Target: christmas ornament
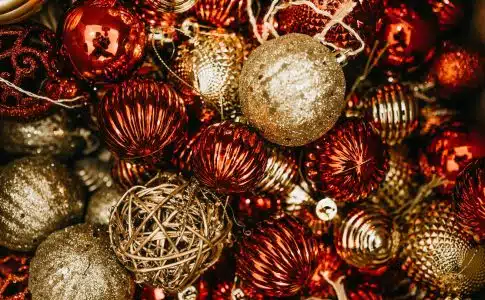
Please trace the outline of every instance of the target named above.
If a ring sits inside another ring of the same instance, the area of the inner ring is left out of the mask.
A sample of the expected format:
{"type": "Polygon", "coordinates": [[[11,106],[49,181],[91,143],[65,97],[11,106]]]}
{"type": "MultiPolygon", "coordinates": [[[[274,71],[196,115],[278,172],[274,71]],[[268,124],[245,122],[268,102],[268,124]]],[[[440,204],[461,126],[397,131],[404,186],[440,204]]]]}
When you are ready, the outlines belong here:
{"type": "Polygon", "coordinates": [[[190,136],[186,137],[179,142],[175,147],[174,154],[171,160],[172,164],[182,171],[188,173],[192,171],[192,159],[194,156],[194,149],[200,134],[204,131],[205,127],[201,127],[199,130],[190,136]]]}
{"type": "Polygon", "coordinates": [[[383,300],[384,298],[382,294],[383,290],[381,286],[374,280],[360,276],[365,278],[352,282],[351,280],[348,280],[352,283],[348,285],[347,290],[347,295],[349,300],[383,300]]]}
{"type": "Polygon", "coordinates": [[[306,147],[306,152],[304,162],[304,173],[314,189],[337,201],[354,202],[366,197],[377,188],[384,178],[389,167],[387,149],[382,143],[380,138],[373,130],[369,123],[352,117],[339,123],[318,141],[306,147]]]}
{"type": "MultiPolygon", "coordinates": [[[[289,33],[301,33],[313,36],[323,31],[331,22],[330,18],[322,15],[313,10],[309,5],[293,5],[280,11],[277,16],[279,31],[284,34],[289,33]]],[[[372,37],[372,32],[374,32],[377,24],[379,24],[383,10],[383,0],[360,0],[354,2],[356,6],[343,18],[343,22],[355,30],[365,41],[370,42],[372,37]]],[[[360,42],[343,27],[339,24],[334,24],[328,31],[325,36],[325,40],[341,48],[351,48],[355,49],[360,46],[360,42]]],[[[339,15],[346,1],[342,0],[310,0],[316,7],[325,11],[333,15],[339,15]]]]}
{"type": "Polygon", "coordinates": [[[158,171],[157,167],[151,164],[141,163],[136,163],[128,161],[116,159],[111,170],[112,177],[122,188],[128,189],[136,185],[143,185],[151,179],[156,175],[158,171]]]}
{"type": "Polygon", "coordinates": [[[169,85],[148,80],[130,80],[117,85],[104,96],[100,104],[98,112],[98,121],[101,133],[110,151],[121,159],[129,159],[142,158],[148,161],[161,157],[164,148],[184,136],[184,127],[187,122],[187,118],[182,99],[169,85]]]}
{"type": "Polygon", "coordinates": [[[285,216],[278,219],[270,219],[258,224],[257,228],[249,236],[245,236],[239,247],[237,259],[237,274],[249,285],[267,296],[274,297],[282,297],[294,295],[303,287],[313,274],[317,266],[319,250],[317,242],[306,229],[290,216],[285,216]]]}
{"type": "Polygon", "coordinates": [[[6,300],[25,300],[30,299],[30,294],[27,288],[29,273],[29,265],[30,257],[22,254],[16,254],[0,248],[0,298],[6,300]]]}
{"type": "Polygon", "coordinates": [[[75,73],[78,77],[91,82],[112,82],[121,80],[130,76],[134,69],[142,62],[147,41],[147,35],[143,22],[133,12],[116,0],[89,0],[76,3],[65,15],[61,35],[64,55],[71,63],[75,73]]]}
{"type": "Polygon", "coordinates": [[[319,244],[319,264],[306,287],[306,293],[313,297],[324,298],[332,298],[337,296],[332,286],[329,282],[336,278],[341,278],[345,272],[345,267],[342,259],[338,256],[334,247],[321,242],[319,244]]]}
{"type": "Polygon", "coordinates": [[[295,155],[290,150],[281,150],[276,147],[270,147],[268,160],[265,169],[263,178],[258,182],[257,187],[261,192],[277,195],[289,195],[297,186],[299,178],[299,170],[295,155]]]}
{"type": "Polygon", "coordinates": [[[380,43],[380,48],[386,47],[387,49],[380,59],[379,64],[385,67],[389,67],[403,70],[412,71],[431,59],[434,53],[438,27],[436,18],[429,12],[422,9],[418,10],[412,2],[390,1],[384,11],[382,26],[378,26],[377,32],[377,38],[380,43]]]}
{"type": "Polygon", "coordinates": [[[483,187],[485,176],[485,158],[472,160],[468,166],[461,172],[457,178],[454,193],[454,200],[456,201],[458,208],[458,217],[467,228],[478,235],[481,240],[485,237],[485,205],[483,205],[485,198],[485,190],[483,187]]]}
{"type": "Polygon", "coordinates": [[[83,195],[78,182],[71,176],[66,168],[54,160],[48,157],[28,157],[15,160],[3,167],[0,176],[0,245],[13,250],[24,251],[32,251],[52,232],[66,226],[82,217],[84,208],[83,195]]]}
{"type": "Polygon", "coordinates": [[[51,299],[62,299],[66,300],[83,299],[96,299],[100,300],[115,299],[132,300],[135,288],[130,275],[117,262],[109,246],[108,237],[105,231],[95,228],[87,224],[81,224],[58,231],[50,235],[38,248],[31,262],[29,289],[32,294],[32,300],[51,299]]]}
{"type": "Polygon", "coordinates": [[[177,56],[173,59],[172,68],[174,72],[171,77],[173,82],[175,82],[181,92],[186,95],[200,95],[204,102],[221,111],[224,116],[234,118],[239,112],[239,102],[237,98],[237,91],[239,84],[239,79],[244,59],[244,53],[246,45],[243,37],[224,29],[220,28],[207,32],[195,32],[195,37],[181,44],[177,50],[177,56]]]}
{"type": "Polygon", "coordinates": [[[198,20],[211,25],[219,27],[237,27],[247,22],[247,0],[198,0],[194,6],[194,10],[198,20]]]}
{"type": "Polygon", "coordinates": [[[114,185],[108,187],[104,187],[99,189],[90,197],[87,209],[85,220],[88,223],[92,224],[105,225],[109,225],[109,219],[111,210],[123,196],[123,194],[118,186],[114,185]]]}
{"type": "Polygon", "coordinates": [[[141,290],[141,292],[138,292],[135,298],[137,300],[161,300],[165,299],[165,294],[164,294],[162,289],[156,288],[151,287],[147,285],[144,285],[141,290]]]}
{"type": "Polygon", "coordinates": [[[437,103],[432,103],[434,104],[427,105],[420,110],[420,115],[422,120],[420,120],[420,134],[424,136],[431,134],[438,130],[446,124],[451,122],[456,119],[459,114],[457,110],[448,108],[441,105],[437,103]]]}
{"type": "Polygon", "coordinates": [[[121,263],[135,275],[137,281],[145,283],[162,288],[167,293],[175,293],[196,280],[203,272],[217,261],[226,243],[229,239],[232,225],[222,203],[215,195],[193,182],[188,184],[183,178],[171,173],[165,172],[160,174],[145,186],[139,186],[129,191],[117,204],[111,214],[109,228],[112,247],[121,263]],[[140,220],[135,223],[130,220],[140,220]]]}
{"type": "Polygon", "coordinates": [[[91,99],[91,95],[86,91],[83,88],[78,80],[71,78],[50,78],[45,81],[43,88],[43,94],[48,97],[54,99],[60,99],[58,98],[67,99],[71,99],[77,97],[83,97],[79,101],[79,105],[86,104],[91,99]]]}
{"type": "Polygon", "coordinates": [[[428,3],[432,8],[433,13],[435,14],[438,20],[440,30],[443,31],[449,30],[453,28],[461,22],[465,14],[463,9],[465,9],[461,1],[462,0],[427,0],[428,3]]]}
{"type": "MultiPolygon", "coordinates": [[[[330,228],[333,223],[328,221],[332,219],[336,216],[334,215],[327,218],[329,219],[321,218],[319,217],[318,212],[315,207],[308,205],[303,205],[295,209],[289,209],[286,207],[285,211],[297,219],[304,224],[312,231],[313,235],[318,236],[326,235],[330,232],[330,228]]],[[[337,213],[337,209],[335,206],[335,214],[337,213]]]]}
{"type": "Polygon", "coordinates": [[[485,156],[485,146],[479,133],[470,129],[460,122],[452,122],[439,129],[431,138],[428,144],[421,152],[419,162],[422,173],[429,179],[436,175],[446,179],[440,191],[444,193],[450,193],[455,183],[456,178],[460,171],[473,159],[485,156]]]}
{"type": "Polygon", "coordinates": [[[42,24],[50,29],[55,32],[57,31],[59,22],[60,22],[63,15],[72,4],[74,0],[68,0],[60,2],[58,1],[49,1],[47,0],[42,7],[41,11],[32,17],[35,21],[42,24]]]}
{"type": "MultiPolygon", "coordinates": [[[[55,34],[44,26],[25,23],[25,24],[2,26],[0,29],[0,38],[3,42],[2,50],[0,53],[0,66],[1,68],[0,77],[27,91],[38,95],[41,91],[43,80],[47,78],[55,78],[57,70],[55,48],[55,34]]],[[[37,99],[29,96],[9,86],[4,83],[0,83],[0,117],[7,117],[19,119],[25,119],[34,117],[43,114],[53,105],[52,102],[37,99]]]]}
{"type": "Polygon", "coordinates": [[[244,224],[254,224],[258,222],[262,221],[281,212],[281,200],[273,196],[269,196],[262,194],[253,195],[248,193],[236,197],[235,202],[235,206],[237,210],[237,217],[240,222],[244,224]]]}
{"type": "Polygon", "coordinates": [[[110,174],[110,168],[109,159],[106,161],[98,157],[86,157],[85,159],[79,160],[75,162],[74,167],[75,172],[84,184],[88,192],[92,193],[102,188],[106,187],[110,187],[114,184],[113,179],[110,174]]]}
{"type": "Polygon", "coordinates": [[[379,208],[371,206],[362,206],[353,209],[345,216],[340,225],[335,228],[334,234],[336,250],[341,258],[350,265],[356,267],[362,272],[377,273],[381,273],[385,271],[392,260],[396,257],[401,237],[396,225],[388,214],[383,210],[379,208]]]}
{"type": "Polygon", "coordinates": [[[421,285],[425,285],[432,289],[437,290],[444,296],[457,297],[464,296],[478,290],[485,285],[485,248],[474,244],[470,235],[468,235],[460,224],[459,219],[452,210],[451,204],[447,201],[441,201],[431,205],[413,222],[408,234],[406,246],[403,252],[404,262],[402,266],[412,280],[421,285]]]}
{"type": "Polygon", "coordinates": [[[264,142],[257,134],[244,125],[230,121],[214,124],[204,129],[201,133],[194,147],[194,156],[192,159],[192,167],[195,175],[200,182],[217,191],[223,193],[238,193],[247,191],[252,188],[261,180],[268,157],[264,142]]]}
{"type": "Polygon", "coordinates": [[[6,120],[0,121],[0,139],[2,142],[0,148],[8,153],[26,155],[52,155],[62,158],[68,158],[80,153],[87,145],[82,133],[90,134],[87,130],[83,130],[76,128],[75,124],[65,111],[60,111],[38,120],[24,122],[20,122],[12,120],[6,120]]]}
{"type": "Polygon", "coordinates": [[[189,10],[193,7],[197,0],[141,0],[145,6],[149,7],[155,11],[166,13],[182,13],[189,10]]]}
{"type": "Polygon", "coordinates": [[[309,143],[317,139],[330,129],[336,122],[345,105],[344,95],[345,89],[345,78],[341,67],[330,50],[311,37],[300,34],[290,34],[266,42],[253,51],[244,65],[240,80],[239,93],[242,110],[251,125],[257,128],[265,138],[274,143],[286,146],[301,146],[309,143]]]}
{"type": "Polygon", "coordinates": [[[2,1],[0,9],[0,25],[18,23],[28,18],[32,15],[38,12],[42,7],[44,0],[5,0],[7,1],[2,1]]]}
{"type": "Polygon", "coordinates": [[[176,13],[170,12],[161,12],[156,9],[152,4],[155,0],[133,0],[134,9],[138,14],[141,20],[148,24],[152,32],[161,33],[164,35],[164,40],[169,41],[174,41],[177,37],[177,33],[174,27],[177,25],[178,17],[176,13]]]}

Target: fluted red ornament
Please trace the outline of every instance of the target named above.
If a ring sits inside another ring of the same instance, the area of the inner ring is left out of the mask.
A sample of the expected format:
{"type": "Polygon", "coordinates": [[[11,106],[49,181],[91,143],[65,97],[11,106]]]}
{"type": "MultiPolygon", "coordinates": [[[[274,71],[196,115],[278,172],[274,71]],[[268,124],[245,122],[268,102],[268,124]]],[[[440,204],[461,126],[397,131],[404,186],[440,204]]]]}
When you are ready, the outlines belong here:
{"type": "Polygon", "coordinates": [[[0,249],[0,299],[7,300],[23,300],[32,299],[28,290],[29,266],[30,257],[24,254],[17,254],[5,249],[0,249]]]}
{"type": "Polygon", "coordinates": [[[438,20],[440,30],[445,31],[451,29],[457,25],[458,25],[465,15],[464,6],[461,0],[427,0],[428,3],[432,8],[433,13],[435,14],[438,20]]]}
{"type": "Polygon", "coordinates": [[[128,189],[136,185],[143,185],[146,183],[156,175],[158,171],[158,169],[155,165],[147,163],[139,162],[134,162],[116,159],[111,170],[111,174],[114,181],[124,188],[128,189]]]}
{"type": "Polygon", "coordinates": [[[163,83],[158,83],[151,80],[129,80],[115,86],[105,94],[98,108],[98,120],[100,131],[109,150],[116,154],[119,159],[129,159],[142,158],[148,162],[161,156],[164,148],[184,137],[187,118],[183,101],[171,86],[163,83]]]}
{"type": "Polygon", "coordinates": [[[142,62],[147,42],[147,35],[144,24],[135,13],[116,0],[89,0],[85,1],[79,1],[66,13],[61,33],[63,48],[63,53],[70,62],[76,75],[81,78],[91,82],[112,82],[121,80],[129,77],[137,66],[142,62]]]}
{"type": "Polygon", "coordinates": [[[223,122],[214,124],[202,130],[202,131],[195,145],[192,161],[192,165],[194,173],[198,180],[209,187],[221,193],[238,193],[247,191],[253,188],[262,177],[264,173],[264,169],[268,159],[268,154],[264,145],[264,141],[258,134],[251,130],[248,126],[230,121],[223,122]]]}
{"type": "Polygon", "coordinates": [[[281,200],[276,196],[271,196],[262,194],[258,194],[254,195],[249,193],[236,196],[234,205],[237,209],[237,217],[239,221],[245,224],[252,223],[256,223],[264,220],[276,215],[277,213],[281,212],[281,200]]]}
{"type": "Polygon", "coordinates": [[[198,0],[193,9],[199,21],[219,27],[237,27],[247,22],[248,16],[246,9],[247,5],[247,0],[198,0]]]}
{"type": "Polygon", "coordinates": [[[444,193],[450,193],[454,187],[457,176],[473,159],[485,156],[485,144],[482,138],[478,132],[472,130],[460,122],[452,122],[437,130],[421,153],[419,161],[421,171],[427,179],[431,179],[435,175],[446,179],[445,183],[440,187],[440,191],[444,193]]]}
{"type": "Polygon", "coordinates": [[[200,128],[199,130],[192,134],[187,135],[176,144],[174,148],[174,152],[171,161],[173,165],[183,172],[188,173],[192,171],[192,160],[194,156],[194,151],[195,145],[201,133],[204,128],[200,128]]]}
{"type": "Polygon", "coordinates": [[[389,157],[387,148],[382,142],[379,136],[368,122],[355,118],[351,118],[342,121],[316,142],[307,146],[304,162],[304,174],[314,189],[337,201],[348,202],[354,202],[366,197],[377,188],[384,178],[389,167],[388,161],[389,157]]]}
{"type": "Polygon", "coordinates": [[[462,222],[470,231],[475,233],[481,239],[485,239],[485,158],[474,159],[457,177],[454,193],[454,199],[457,205],[459,218],[462,222]]]}
{"type": "MultiPolygon", "coordinates": [[[[279,31],[282,33],[301,33],[310,35],[314,35],[323,31],[325,27],[330,21],[328,17],[318,14],[309,5],[294,5],[280,11],[277,15],[279,31]]],[[[383,10],[383,0],[361,0],[354,1],[355,5],[353,9],[342,21],[352,27],[365,41],[369,42],[372,37],[377,25],[380,21],[383,10]]],[[[325,37],[325,40],[339,47],[357,49],[360,45],[359,41],[347,30],[339,24],[335,24],[328,32],[325,37]]],[[[347,1],[343,0],[309,0],[318,8],[334,15],[347,1]]]]}
{"type": "Polygon", "coordinates": [[[239,251],[237,255],[237,273],[243,281],[267,296],[282,297],[296,295],[313,275],[318,263],[319,250],[318,244],[309,231],[292,217],[286,215],[280,218],[267,220],[258,224],[256,229],[249,236],[245,236],[239,247],[239,251]]]}

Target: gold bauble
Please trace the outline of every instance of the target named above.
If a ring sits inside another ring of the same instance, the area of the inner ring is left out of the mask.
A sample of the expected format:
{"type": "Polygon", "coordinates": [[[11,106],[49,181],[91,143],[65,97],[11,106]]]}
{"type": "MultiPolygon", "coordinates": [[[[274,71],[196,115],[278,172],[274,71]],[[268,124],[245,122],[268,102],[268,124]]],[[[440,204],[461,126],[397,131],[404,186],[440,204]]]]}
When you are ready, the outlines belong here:
{"type": "Polygon", "coordinates": [[[111,210],[115,205],[121,198],[123,194],[120,187],[113,185],[109,187],[103,187],[98,190],[90,197],[87,209],[86,217],[85,219],[87,223],[102,225],[108,225],[110,216],[111,210]]]}
{"type": "Polygon", "coordinates": [[[11,24],[20,22],[26,19],[33,14],[37,12],[41,9],[42,5],[45,1],[43,0],[2,0],[0,3],[0,24],[11,24]]]}
{"type": "Polygon", "coordinates": [[[50,235],[38,248],[31,262],[30,267],[29,289],[32,295],[32,300],[131,300],[134,296],[134,283],[129,274],[117,261],[109,245],[109,237],[106,232],[86,224],[81,224],[58,231],[50,235]]]}
{"type": "Polygon", "coordinates": [[[293,33],[266,42],[254,50],[244,64],[240,79],[239,90],[242,111],[251,125],[258,129],[265,138],[274,143],[286,146],[302,146],[318,139],[334,126],[346,104],[344,99],[345,87],[345,78],[342,68],[337,61],[334,54],[317,40],[307,35],[293,33]]]}
{"type": "Polygon", "coordinates": [[[111,176],[111,172],[109,160],[108,161],[104,160],[99,157],[87,157],[82,159],[75,162],[74,167],[75,172],[81,180],[87,190],[91,193],[95,191],[104,187],[110,187],[114,184],[113,180],[111,176]]]}
{"type": "Polygon", "coordinates": [[[48,157],[27,157],[14,161],[3,167],[0,176],[0,245],[13,250],[24,251],[32,251],[51,233],[70,224],[78,219],[82,218],[84,207],[84,196],[80,187],[81,183],[73,177],[63,165],[48,157]]]}
{"type": "Polygon", "coordinates": [[[420,215],[414,221],[409,229],[405,248],[402,255],[404,260],[402,268],[414,282],[438,291],[442,296],[458,297],[472,293],[479,290],[485,286],[485,247],[474,244],[472,236],[468,234],[460,224],[459,220],[452,209],[452,204],[447,201],[435,201],[424,209],[420,215]]]}

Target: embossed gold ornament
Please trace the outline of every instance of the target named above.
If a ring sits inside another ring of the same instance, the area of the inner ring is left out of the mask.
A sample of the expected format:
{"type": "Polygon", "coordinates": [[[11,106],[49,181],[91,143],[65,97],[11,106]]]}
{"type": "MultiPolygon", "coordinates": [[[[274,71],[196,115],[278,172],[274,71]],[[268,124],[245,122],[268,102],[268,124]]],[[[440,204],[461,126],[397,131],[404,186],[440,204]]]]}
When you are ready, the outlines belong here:
{"type": "Polygon", "coordinates": [[[33,14],[40,10],[45,0],[4,0],[0,2],[0,24],[11,24],[20,22],[26,19],[33,14]]]}

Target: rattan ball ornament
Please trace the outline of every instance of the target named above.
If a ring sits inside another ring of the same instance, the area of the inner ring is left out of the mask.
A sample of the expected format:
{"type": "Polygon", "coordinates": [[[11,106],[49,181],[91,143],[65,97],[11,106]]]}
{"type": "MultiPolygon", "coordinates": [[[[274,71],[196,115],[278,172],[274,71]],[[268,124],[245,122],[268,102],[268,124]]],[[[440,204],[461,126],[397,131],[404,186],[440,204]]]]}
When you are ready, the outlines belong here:
{"type": "Polygon", "coordinates": [[[195,181],[189,182],[173,173],[162,172],[145,186],[134,187],[122,197],[113,210],[110,218],[109,229],[112,247],[121,263],[132,272],[139,283],[143,283],[162,288],[166,294],[176,293],[192,283],[208,268],[218,260],[222,251],[229,240],[232,224],[221,201],[211,192],[201,187],[195,181]]]}

